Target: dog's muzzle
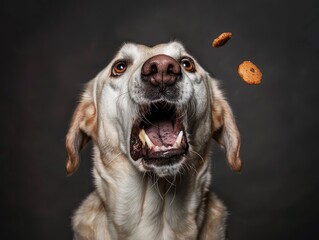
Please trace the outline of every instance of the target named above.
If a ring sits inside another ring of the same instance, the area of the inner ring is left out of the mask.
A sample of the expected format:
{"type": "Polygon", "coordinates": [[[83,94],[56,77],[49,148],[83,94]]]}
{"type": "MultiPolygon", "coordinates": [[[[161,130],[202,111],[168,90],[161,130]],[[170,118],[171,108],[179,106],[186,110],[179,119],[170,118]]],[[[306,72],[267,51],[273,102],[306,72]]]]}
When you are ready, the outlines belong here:
{"type": "Polygon", "coordinates": [[[178,83],[182,78],[182,73],[180,64],[174,59],[166,55],[161,54],[150,58],[143,65],[141,69],[142,90],[144,98],[149,99],[150,103],[139,106],[139,116],[133,125],[130,141],[130,153],[133,160],[142,159],[144,166],[154,166],[173,165],[181,161],[183,157],[188,151],[188,145],[186,131],[184,125],[186,121],[186,112],[175,104],[179,97],[179,92],[178,83]]]}

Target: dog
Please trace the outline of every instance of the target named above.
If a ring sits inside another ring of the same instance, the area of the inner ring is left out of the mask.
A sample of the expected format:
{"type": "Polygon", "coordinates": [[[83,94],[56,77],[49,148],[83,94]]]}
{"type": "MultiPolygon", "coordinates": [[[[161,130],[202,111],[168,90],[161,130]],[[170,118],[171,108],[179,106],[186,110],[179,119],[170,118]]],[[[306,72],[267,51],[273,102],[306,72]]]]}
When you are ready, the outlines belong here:
{"type": "Polygon", "coordinates": [[[89,141],[93,140],[93,150],[95,191],[90,194],[76,211],[72,219],[72,225],[75,239],[130,239],[134,240],[149,239],[181,240],[190,239],[225,239],[225,223],[228,211],[220,199],[209,190],[211,181],[211,143],[213,138],[225,151],[229,165],[235,171],[240,171],[242,164],[239,156],[240,144],[240,135],[231,109],[216,79],[212,78],[186,50],[181,43],[175,41],[151,47],[130,43],[124,44],[109,65],[87,84],[79,103],[75,110],[66,138],[66,146],[67,152],[66,169],[68,176],[75,172],[79,164],[79,152],[89,141]]]}

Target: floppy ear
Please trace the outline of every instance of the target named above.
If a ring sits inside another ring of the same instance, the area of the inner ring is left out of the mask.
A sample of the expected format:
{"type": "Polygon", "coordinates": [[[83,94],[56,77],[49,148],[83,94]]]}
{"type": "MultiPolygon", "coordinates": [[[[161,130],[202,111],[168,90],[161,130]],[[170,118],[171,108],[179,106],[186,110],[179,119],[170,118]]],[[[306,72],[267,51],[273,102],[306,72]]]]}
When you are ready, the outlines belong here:
{"type": "Polygon", "coordinates": [[[239,156],[240,144],[240,134],[237,127],[233,114],[229,105],[223,96],[222,92],[219,88],[216,80],[212,79],[211,84],[211,92],[212,126],[212,135],[215,140],[226,150],[226,154],[228,162],[234,171],[240,171],[242,166],[241,160],[239,156]]]}
{"type": "Polygon", "coordinates": [[[74,173],[78,167],[79,163],[79,153],[82,148],[89,142],[91,138],[95,139],[96,131],[96,109],[94,105],[92,94],[92,86],[93,82],[91,80],[88,84],[81,98],[80,102],[76,108],[72,118],[68,132],[66,136],[66,149],[67,153],[66,166],[66,171],[69,176],[74,173]]]}

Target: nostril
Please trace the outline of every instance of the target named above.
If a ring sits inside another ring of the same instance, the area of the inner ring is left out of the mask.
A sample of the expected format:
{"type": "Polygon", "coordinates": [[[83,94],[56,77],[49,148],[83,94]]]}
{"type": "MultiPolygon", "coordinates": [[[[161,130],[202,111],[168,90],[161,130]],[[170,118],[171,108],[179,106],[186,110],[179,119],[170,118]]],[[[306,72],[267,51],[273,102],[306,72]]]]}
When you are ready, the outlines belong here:
{"type": "Polygon", "coordinates": [[[169,64],[167,68],[167,74],[175,74],[174,71],[174,66],[171,64],[169,64]]]}
{"type": "Polygon", "coordinates": [[[157,65],[155,63],[151,65],[150,70],[150,74],[156,74],[158,71],[157,65]]]}
{"type": "Polygon", "coordinates": [[[158,68],[158,64],[155,62],[148,63],[147,61],[147,64],[144,64],[141,70],[141,74],[144,76],[150,76],[154,75],[159,72],[158,68]]]}
{"type": "Polygon", "coordinates": [[[172,75],[180,75],[181,73],[181,71],[179,65],[173,64],[169,64],[167,68],[167,74],[172,75]]]}

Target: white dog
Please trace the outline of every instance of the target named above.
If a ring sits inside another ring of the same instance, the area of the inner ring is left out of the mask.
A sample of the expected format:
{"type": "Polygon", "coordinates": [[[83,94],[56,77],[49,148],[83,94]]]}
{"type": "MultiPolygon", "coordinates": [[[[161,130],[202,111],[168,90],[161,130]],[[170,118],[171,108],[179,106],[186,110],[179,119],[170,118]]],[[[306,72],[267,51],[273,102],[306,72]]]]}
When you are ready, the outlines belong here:
{"type": "Polygon", "coordinates": [[[90,194],[75,213],[72,223],[75,239],[134,239],[138,240],[147,239],[153,240],[162,239],[225,239],[225,232],[226,209],[222,203],[209,189],[211,179],[210,166],[211,141],[212,137],[225,148],[230,166],[236,171],[241,170],[241,161],[239,157],[240,136],[230,108],[216,82],[178,42],[171,42],[150,48],[142,45],[126,44],[122,47],[110,64],[93,79],[88,84],[73,117],[66,139],[66,145],[68,156],[66,163],[67,174],[72,174],[79,166],[79,151],[91,138],[94,143],[94,175],[96,190],[90,194]]]}

